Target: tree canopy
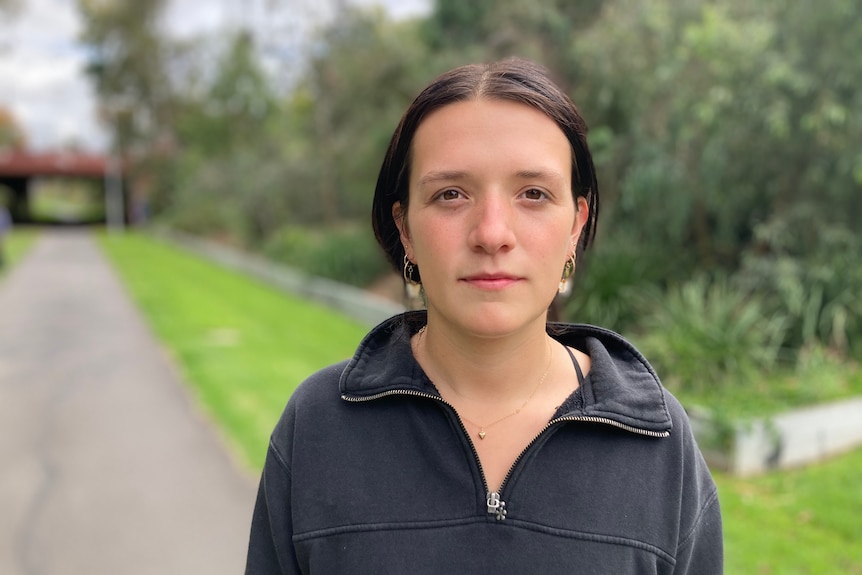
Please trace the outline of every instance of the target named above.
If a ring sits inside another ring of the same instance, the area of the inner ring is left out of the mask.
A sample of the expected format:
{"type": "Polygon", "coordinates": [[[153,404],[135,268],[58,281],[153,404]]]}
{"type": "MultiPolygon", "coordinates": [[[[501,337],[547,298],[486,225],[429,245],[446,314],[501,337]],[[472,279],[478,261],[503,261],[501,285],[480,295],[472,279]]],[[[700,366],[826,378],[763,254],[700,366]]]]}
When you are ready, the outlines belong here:
{"type": "MultiPolygon", "coordinates": [[[[862,241],[855,225],[862,215],[862,89],[862,6],[854,0],[802,1],[778,0],[592,0],[578,3],[558,0],[435,1],[429,14],[397,22],[378,9],[344,7],[305,44],[306,54],[287,83],[265,71],[260,58],[262,42],[251,25],[217,39],[219,58],[206,60],[194,44],[181,46],[165,37],[156,25],[161,2],[109,3],[78,0],[87,23],[83,39],[94,47],[91,72],[105,108],[113,114],[117,145],[134,152],[155,176],[148,177],[164,222],[262,250],[296,241],[297,227],[367,221],[375,179],[390,134],[409,101],[433,75],[458,64],[517,55],[542,61],[571,95],[590,124],[590,142],[600,177],[603,208],[595,253],[588,254],[577,295],[567,306],[568,317],[636,331],[649,314],[652,289],[666,295],[676,290],[706,298],[736,292],[756,301],[763,313],[783,316],[782,347],[797,349],[816,343],[846,354],[862,346],[862,241]],[[726,286],[717,292],[698,288],[706,281],[726,286]]],[[[340,249],[364,249],[368,242],[357,241],[340,249]]]]}

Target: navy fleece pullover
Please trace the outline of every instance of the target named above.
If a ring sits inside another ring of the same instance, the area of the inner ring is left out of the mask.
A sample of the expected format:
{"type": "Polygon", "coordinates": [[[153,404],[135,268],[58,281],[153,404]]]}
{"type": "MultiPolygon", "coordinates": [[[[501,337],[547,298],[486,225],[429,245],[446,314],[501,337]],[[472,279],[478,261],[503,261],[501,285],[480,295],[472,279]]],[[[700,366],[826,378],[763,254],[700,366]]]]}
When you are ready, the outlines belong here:
{"type": "Polygon", "coordinates": [[[555,325],[554,338],[591,356],[592,367],[578,393],[560,407],[548,426],[516,461],[498,494],[489,493],[472,443],[455,411],[442,399],[411,354],[410,329],[422,316],[414,314],[395,317],[369,332],[352,359],[314,374],[296,390],[272,435],[253,518],[246,573],[457,574],[679,574],[710,575],[722,573],[722,529],[716,489],[692,435],[683,407],[663,388],[651,367],[629,343],[613,332],[589,326],[555,325]]]}

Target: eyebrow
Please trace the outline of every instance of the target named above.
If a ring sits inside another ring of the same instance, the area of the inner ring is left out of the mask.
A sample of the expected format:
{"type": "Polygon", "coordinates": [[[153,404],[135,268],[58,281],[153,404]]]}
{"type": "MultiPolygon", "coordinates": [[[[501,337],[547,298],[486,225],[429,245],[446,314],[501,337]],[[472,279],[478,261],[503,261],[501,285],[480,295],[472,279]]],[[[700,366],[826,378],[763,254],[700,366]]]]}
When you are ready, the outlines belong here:
{"type": "MultiPolygon", "coordinates": [[[[443,170],[429,172],[421,177],[419,181],[420,186],[441,181],[458,181],[468,178],[468,173],[463,171],[455,170],[443,170]]],[[[563,180],[563,175],[556,171],[532,170],[520,170],[514,174],[518,179],[529,180],[563,180]]]]}
{"type": "Polygon", "coordinates": [[[424,186],[431,183],[442,181],[462,180],[467,178],[467,173],[463,171],[458,171],[454,170],[450,171],[443,170],[445,171],[433,171],[423,175],[419,181],[419,186],[424,186]]]}
{"type": "Polygon", "coordinates": [[[559,180],[563,179],[563,175],[556,171],[528,170],[522,170],[515,173],[517,178],[531,180],[529,179],[551,180],[559,180]]]}

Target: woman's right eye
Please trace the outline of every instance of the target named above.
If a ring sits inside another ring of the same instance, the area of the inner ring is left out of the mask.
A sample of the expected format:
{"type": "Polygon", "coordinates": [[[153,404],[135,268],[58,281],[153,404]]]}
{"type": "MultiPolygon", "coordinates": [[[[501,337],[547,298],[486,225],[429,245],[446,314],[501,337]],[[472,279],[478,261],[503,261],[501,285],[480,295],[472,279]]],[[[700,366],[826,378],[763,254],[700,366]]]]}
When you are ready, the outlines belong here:
{"type": "Polygon", "coordinates": [[[437,197],[441,200],[448,201],[459,199],[461,196],[461,192],[456,189],[446,189],[439,193],[437,197]]]}

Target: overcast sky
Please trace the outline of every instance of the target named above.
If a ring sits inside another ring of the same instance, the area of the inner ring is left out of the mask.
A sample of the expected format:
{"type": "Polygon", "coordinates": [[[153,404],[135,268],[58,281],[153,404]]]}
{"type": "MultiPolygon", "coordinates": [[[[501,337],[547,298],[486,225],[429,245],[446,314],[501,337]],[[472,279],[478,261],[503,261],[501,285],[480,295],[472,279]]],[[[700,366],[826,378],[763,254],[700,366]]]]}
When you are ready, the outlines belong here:
{"type": "MultiPolygon", "coordinates": [[[[82,71],[85,63],[85,51],[76,41],[81,29],[75,0],[23,0],[23,8],[10,22],[7,16],[0,15],[0,106],[10,110],[24,130],[30,148],[36,150],[54,149],[73,142],[92,150],[102,150],[106,143],[106,137],[95,115],[93,92],[82,71]]],[[[173,35],[191,36],[219,29],[228,23],[266,18],[263,0],[170,0],[165,21],[173,35]]],[[[384,3],[395,17],[406,16],[425,10],[430,0],[352,0],[361,4],[384,3]]],[[[315,17],[320,17],[319,7],[325,3],[306,0],[266,0],[270,2],[287,2],[315,17]]]]}

